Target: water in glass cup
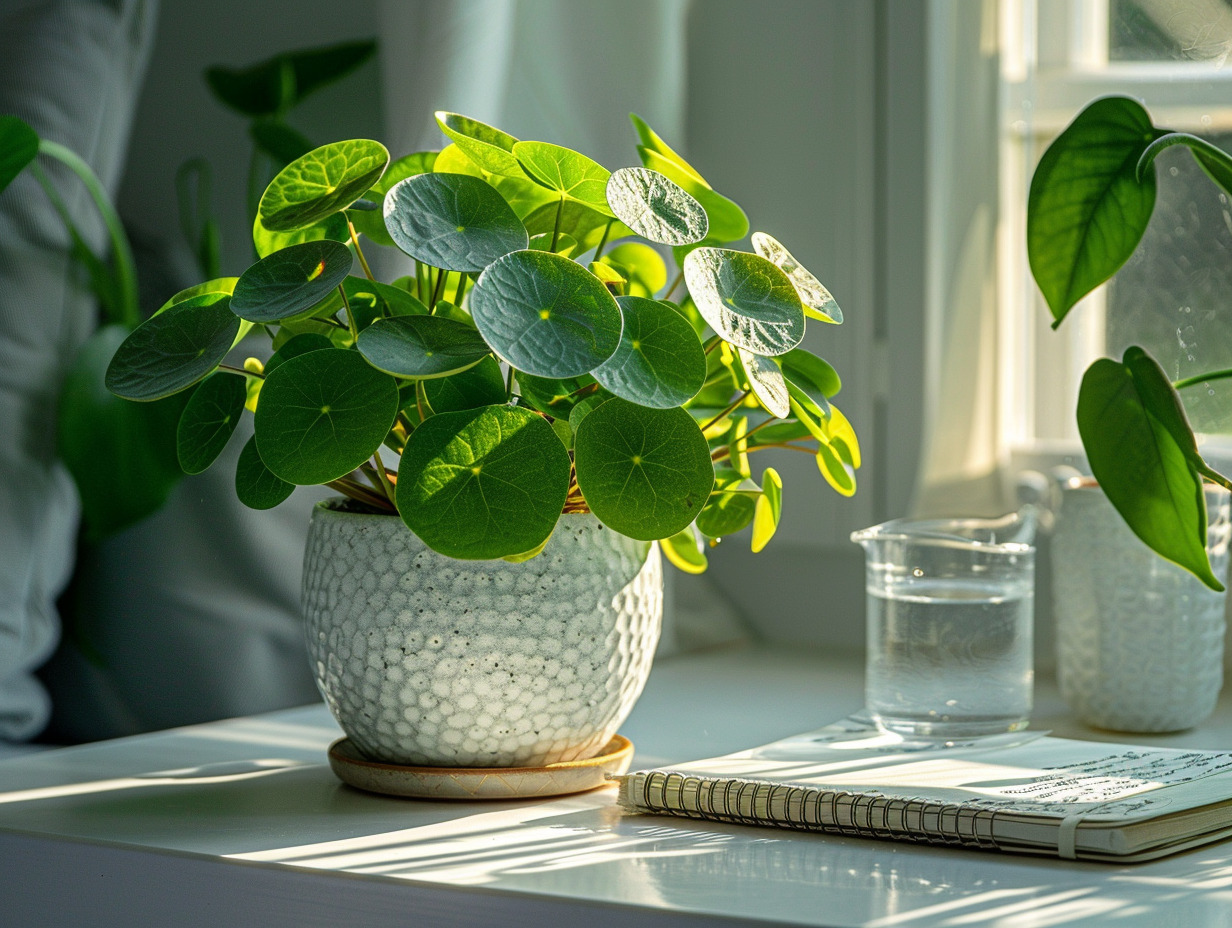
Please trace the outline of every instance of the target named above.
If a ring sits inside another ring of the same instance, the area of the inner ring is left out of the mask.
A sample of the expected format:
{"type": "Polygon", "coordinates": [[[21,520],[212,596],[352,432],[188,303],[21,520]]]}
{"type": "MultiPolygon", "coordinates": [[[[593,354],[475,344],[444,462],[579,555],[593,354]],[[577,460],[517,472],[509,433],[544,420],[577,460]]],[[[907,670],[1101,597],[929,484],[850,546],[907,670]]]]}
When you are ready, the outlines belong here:
{"type": "Polygon", "coordinates": [[[1002,520],[899,520],[852,535],[865,548],[868,612],[866,708],[881,727],[909,738],[954,740],[1026,728],[1033,703],[1033,547],[1010,538],[1031,537],[1033,518],[1015,515],[1002,520]]]}

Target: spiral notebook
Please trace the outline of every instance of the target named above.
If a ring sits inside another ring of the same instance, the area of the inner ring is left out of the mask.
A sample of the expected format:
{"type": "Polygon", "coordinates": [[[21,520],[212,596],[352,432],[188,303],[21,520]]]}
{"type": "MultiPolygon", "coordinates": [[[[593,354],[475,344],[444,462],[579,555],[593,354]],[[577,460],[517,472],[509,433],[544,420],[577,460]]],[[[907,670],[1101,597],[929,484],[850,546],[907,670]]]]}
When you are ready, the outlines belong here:
{"type": "Polygon", "coordinates": [[[1062,739],[1038,733],[1016,733],[951,744],[907,743],[852,719],[824,729],[722,757],[632,773],[620,778],[620,805],[626,813],[670,814],[725,822],[1110,862],[1145,861],[1232,836],[1232,752],[1185,750],[1062,739]]]}

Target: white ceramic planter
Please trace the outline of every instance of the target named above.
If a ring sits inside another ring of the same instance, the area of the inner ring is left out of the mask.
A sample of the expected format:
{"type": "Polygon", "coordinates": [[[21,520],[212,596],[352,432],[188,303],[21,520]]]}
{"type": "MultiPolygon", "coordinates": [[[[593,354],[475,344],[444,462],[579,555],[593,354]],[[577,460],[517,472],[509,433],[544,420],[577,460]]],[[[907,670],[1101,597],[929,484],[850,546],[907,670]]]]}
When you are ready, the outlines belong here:
{"type": "MultiPolygon", "coordinates": [[[[1212,713],[1222,684],[1225,594],[1213,592],[1187,572],[1155,555],[1132,533],[1097,486],[1071,481],[1063,484],[1052,548],[1053,590],[1057,637],[1058,682],[1071,709],[1085,722],[1096,727],[1133,732],[1167,732],[1193,727],[1212,713]]],[[[1228,562],[1229,493],[1213,487],[1207,494],[1209,530],[1208,549],[1215,575],[1226,578],[1228,562]]]]}
{"type": "Polygon", "coordinates": [[[327,501],[314,510],[305,554],[303,600],[308,648],[319,689],[348,737],[369,758],[395,764],[470,767],[535,766],[593,756],[607,744],[631,709],[646,681],[662,623],[662,570],[657,544],[631,540],[603,526],[592,514],[565,514],[542,555],[522,563],[453,560],[429,550],[397,517],[341,512],[327,501]]]}

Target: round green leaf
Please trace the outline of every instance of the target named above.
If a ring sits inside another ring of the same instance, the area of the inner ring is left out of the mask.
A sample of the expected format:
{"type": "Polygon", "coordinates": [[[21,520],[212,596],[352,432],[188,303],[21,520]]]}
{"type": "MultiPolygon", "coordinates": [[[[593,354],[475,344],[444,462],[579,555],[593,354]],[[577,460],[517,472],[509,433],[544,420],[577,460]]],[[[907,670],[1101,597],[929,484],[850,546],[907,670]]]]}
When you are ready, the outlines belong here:
{"type": "Polygon", "coordinates": [[[622,317],[615,299],[595,277],[573,261],[551,253],[526,250],[513,252],[494,262],[481,274],[470,295],[470,310],[481,335],[497,354],[518,370],[537,376],[560,378],[579,376],[596,368],[614,353],[620,341],[622,317]]]}
{"type": "Polygon", "coordinates": [[[16,116],[4,115],[0,117],[0,191],[4,190],[38,154],[39,140],[37,133],[25,122],[16,116]]]}
{"type": "Polygon", "coordinates": [[[755,253],[767,259],[784,271],[796,289],[803,304],[806,316],[830,323],[839,324],[844,320],[841,310],[831,294],[817,278],[797,262],[788,250],[773,237],[761,232],[754,232],[750,239],[755,253]]]}
{"type": "Polygon", "coordinates": [[[544,187],[558,192],[566,198],[583,204],[607,217],[613,216],[606,197],[606,188],[611,174],[606,168],[586,156],[564,147],[545,142],[529,141],[516,143],[513,147],[513,154],[529,176],[544,187]]]}
{"type": "Polygon", "coordinates": [[[778,358],[784,375],[793,383],[807,393],[820,404],[819,396],[825,399],[835,396],[841,389],[841,380],[834,368],[825,360],[802,348],[797,348],[778,358]]]}
{"type": "Polygon", "coordinates": [[[244,272],[236,284],[231,300],[231,309],[237,316],[253,322],[268,323],[296,316],[312,308],[328,296],[349,274],[353,261],[350,250],[338,241],[316,240],[290,246],[263,258],[244,272]]]}
{"type": "Polygon", "coordinates": [[[782,372],[774,359],[753,354],[737,346],[737,353],[753,393],[764,408],[777,418],[786,418],[791,412],[787,385],[782,372]]]}
{"type": "Polygon", "coordinates": [[[384,197],[395,184],[403,179],[432,171],[439,153],[432,151],[411,153],[393,161],[382,176],[366,194],[366,198],[377,204],[378,210],[353,210],[347,215],[358,232],[363,234],[379,245],[391,247],[395,244],[385,228],[383,209],[384,197]]]}
{"type": "Polygon", "coordinates": [[[1140,156],[1159,134],[1142,105],[1129,97],[1111,96],[1095,100],[1084,109],[1043,154],[1032,177],[1027,206],[1027,248],[1031,270],[1057,325],[1082,297],[1113,275],[1131,255],[1145,232],[1154,208],[1156,189],[1155,171],[1150,170],[1139,180],[1135,175],[1140,156]]]}
{"type": "Polygon", "coordinates": [[[624,320],[620,343],[613,355],[593,371],[594,378],[613,394],[641,405],[657,408],[669,408],[683,405],[700,391],[706,376],[706,358],[700,341],[687,321],[677,313],[660,303],[640,297],[625,296],[617,298],[624,320]]]}
{"type": "Polygon", "coordinates": [[[237,465],[235,484],[237,497],[244,505],[257,510],[264,510],[274,508],[290,496],[294,490],[294,485],[280,479],[269,470],[261,459],[256,446],[255,436],[251,436],[241,451],[237,465]]]}
{"type": "Polygon", "coordinates": [[[428,546],[445,555],[463,559],[495,559],[534,550],[551,534],[567,496],[570,470],[569,455],[544,418],[526,409],[500,405],[431,416],[412,433],[402,456],[396,491],[397,505],[404,521],[428,546]]]}
{"type": "Polygon", "coordinates": [[[333,348],[314,351],[285,361],[265,379],[255,417],[255,435],[261,460],[280,479],[298,485],[324,484],[350,473],[370,458],[379,449],[390,430],[399,409],[398,383],[390,376],[371,367],[357,351],[333,348]]]}
{"type": "Polygon", "coordinates": [[[661,174],[646,168],[631,167],[618,170],[611,175],[606,186],[606,198],[612,212],[634,232],[646,239],[663,244],[682,245],[701,241],[707,236],[709,221],[702,205],[682,188],[661,174]]]}
{"type": "Polygon", "coordinates": [[[600,520],[613,529],[634,539],[653,540],[672,536],[694,521],[711,492],[714,476],[708,445],[696,421],[683,409],[654,410],[616,398],[598,407],[582,420],[576,434],[574,448],[577,483],[591,509],[600,520]]]}
{"type": "Polygon", "coordinates": [[[485,181],[468,175],[433,173],[410,177],[396,184],[386,195],[384,203],[385,224],[390,236],[400,249],[417,260],[434,267],[473,273],[481,271],[501,256],[527,247],[529,238],[525,227],[500,194],[485,181]]]}
{"type": "Polygon", "coordinates": [[[751,493],[733,491],[729,492],[720,491],[710,497],[697,519],[697,529],[710,538],[720,538],[734,534],[748,526],[753,521],[756,505],[756,497],[751,493]]]}
{"type": "Polygon", "coordinates": [[[490,354],[491,349],[474,328],[453,320],[434,316],[413,315],[378,319],[360,333],[357,346],[361,354],[376,368],[401,378],[432,378],[445,377],[473,366],[490,354]]]}
{"type": "Polygon", "coordinates": [[[205,379],[191,395],[179,420],[176,437],[177,456],[181,467],[186,474],[197,474],[206,470],[224,449],[239,422],[247,397],[246,378],[232,373],[218,372],[205,379]]]}
{"type": "Polygon", "coordinates": [[[715,332],[732,344],[758,355],[772,356],[784,354],[802,342],[805,328],[804,310],[799,296],[784,272],[765,258],[743,252],[703,246],[690,252],[684,262],[685,279],[691,296],[700,314],[715,332]]]}
{"type": "Polygon", "coordinates": [[[489,354],[472,368],[447,377],[422,380],[424,396],[431,409],[436,413],[453,412],[478,408],[483,406],[503,404],[506,400],[506,386],[499,362],[489,354]]]}
{"type": "Polygon", "coordinates": [[[509,134],[481,122],[459,114],[439,110],[434,116],[442,131],[456,146],[463,153],[482,169],[493,174],[521,177],[523,172],[518,160],[513,154],[513,148],[518,140],[509,134]]]}
{"type": "Polygon", "coordinates": [[[196,383],[214,370],[230,350],[240,329],[241,321],[231,310],[228,299],[224,294],[212,293],[187,299],[150,318],[130,334],[118,348],[108,367],[105,380],[107,388],[117,395],[129,400],[148,401],[171,395],[196,383]]]}
{"type": "Polygon", "coordinates": [[[337,142],[316,148],[286,166],[267,187],[259,203],[258,214],[264,228],[276,232],[286,232],[310,226],[345,208],[365,194],[380,178],[389,162],[389,152],[378,142],[360,139],[337,142]]]}
{"type": "Polygon", "coordinates": [[[161,313],[172,306],[191,298],[211,294],[219,294],[230,297],[233,292],[238,279],[237,277],[225,277],[212,280],[181,290],[170,298],[157,310],[156,314],[161,313]]]}

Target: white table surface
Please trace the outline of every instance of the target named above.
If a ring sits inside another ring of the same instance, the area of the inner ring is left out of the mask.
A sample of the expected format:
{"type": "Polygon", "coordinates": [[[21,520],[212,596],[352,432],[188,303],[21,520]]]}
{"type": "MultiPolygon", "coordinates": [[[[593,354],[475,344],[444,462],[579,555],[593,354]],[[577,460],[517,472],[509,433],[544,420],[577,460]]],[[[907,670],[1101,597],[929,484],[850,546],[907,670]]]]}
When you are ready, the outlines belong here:
{"type": "MultiPolygon", "coordinates": [[[[458,804],[402,800],[365,794],[338,783],[325,763],[324,750],[339,732],[323,705],[0,760],[0,926],[275,926],[587,925],[795,924],[837,926],[1168,926],[1232,925],[1232,841],[1147,864],[1122,867],[618,814],[612,789],[552,800],[458,804]]],[[[863,669],[856,662],[804,650],[747,646],[660,661],[624,733],[637,744],[636,768],[725,753],[821,726],[859,708],[863,669]]],[[[1184,735],[1119,737],[1090,731],[1069,719],[1053,688],[1041,684],[1033,726],[1066,736],[1207,748],[1232,747],[1232,701],[1223,700],[1214,720],[1184,735]]]]}

